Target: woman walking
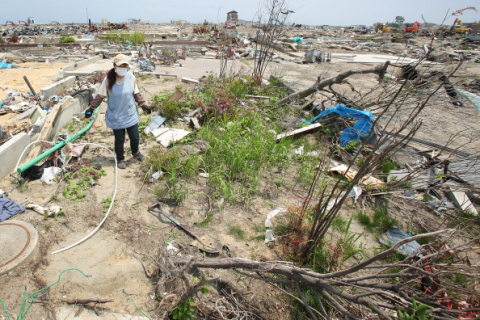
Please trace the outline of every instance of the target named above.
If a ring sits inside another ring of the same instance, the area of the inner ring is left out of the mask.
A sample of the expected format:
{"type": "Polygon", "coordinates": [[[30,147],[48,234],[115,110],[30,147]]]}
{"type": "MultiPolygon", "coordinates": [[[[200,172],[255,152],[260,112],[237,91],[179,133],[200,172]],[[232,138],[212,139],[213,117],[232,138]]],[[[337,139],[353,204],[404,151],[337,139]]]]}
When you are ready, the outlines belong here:
{"type": "Polygon", "coordinates": [[[144,160],[144,156],[139,152],[139,130],[138,126],[139,118],[137,107],[141,107],[144,112],[151,113],[151,108],[145,104],[144,100],[140,93],[136,82],[136,78],[130,70],[130,60],[125,54],[119,54],[114,59],[114,67],[108,72],[99,89],[98,93],[85,112],[85,117],[90,118],[94,110],[99,106],[105,97],[108,98],[107,103],[108,107],[105,115],[106,125],[113,130],[115,141],[114,145],[117,161],[117,167],[124,170],[126,166],[124,155],[125,132],[129,135],[131,151],[134,158],[140,161],[144,160]]]}

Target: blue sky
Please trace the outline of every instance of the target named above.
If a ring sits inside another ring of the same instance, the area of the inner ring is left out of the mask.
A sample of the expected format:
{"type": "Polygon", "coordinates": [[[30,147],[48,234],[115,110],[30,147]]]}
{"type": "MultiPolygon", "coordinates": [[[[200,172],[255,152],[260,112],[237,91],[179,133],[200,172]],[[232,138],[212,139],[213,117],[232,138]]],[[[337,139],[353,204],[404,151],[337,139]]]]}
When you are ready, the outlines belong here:
{"type": "MultiPolygon", "coordinates": [[[[62,23],[73,22],[87,22],[87,8],[89,18],[94,22],[100,23],[103,18],[116,23],[126,22],[130,18],[146,20],[153,22],[168,22],[172,20],[186,20],[197,24],[206,20],[212,22],[225,22],[226,13],[232,10],[237,11],[240,19],[253,20],[258,10],[265,6],[258,0],[154,0],[138,0],[134,1],[120,0],[113,1],[99,0],[77,0],[73,1],[63,0],[17,0],[4,2],[0,11],[0,25],[9,20],[17,22],[31,16],[36,18],[37,23],[49,23],[54,20],[62,23]]],[[[339,25],[343,26],[359,24],[372,25],[376,22],[391,22],[399,15],[405,17],[406,22],[422,21],[422,14],[428,22],[441,23],[449,9],[450,11],[446,24],[452,24],[455,18],[450,14],[457,10],[467,7],[477,7],[478,12],[469,9],[458,17],[464,22],[480,21],[480,0],[402,0],[398,1],[362,0],[345,0],[341,1],[329,0],[297,0],[287,2],[288,8],[296,12],[289,15],[287,22],[292,23],[316,25],[339,25]]]]}

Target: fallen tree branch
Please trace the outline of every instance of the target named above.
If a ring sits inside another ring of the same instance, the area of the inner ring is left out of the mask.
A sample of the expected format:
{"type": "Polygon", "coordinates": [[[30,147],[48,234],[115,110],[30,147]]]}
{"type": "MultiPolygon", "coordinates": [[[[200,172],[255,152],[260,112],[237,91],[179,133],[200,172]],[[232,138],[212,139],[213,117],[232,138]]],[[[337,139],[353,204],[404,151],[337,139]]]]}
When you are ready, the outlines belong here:
{"type": "Polygon", "coordinates": [[[342,83],[345,79],[352,75],[357,74],[362,74],[371,73],[378,74],[381,81],[390,63],[388,60],[384,65],[381,65],[373,68],[365,69],[354,69],[348,70],[337,75],[323,80],[319,79],[310,87],[304,90],[291,94],[285,98],[277,102],[277,106],[282,106],[292,102],[306,97],[326,87],[332,86],[334,84],[338,84],[342,83]]]}

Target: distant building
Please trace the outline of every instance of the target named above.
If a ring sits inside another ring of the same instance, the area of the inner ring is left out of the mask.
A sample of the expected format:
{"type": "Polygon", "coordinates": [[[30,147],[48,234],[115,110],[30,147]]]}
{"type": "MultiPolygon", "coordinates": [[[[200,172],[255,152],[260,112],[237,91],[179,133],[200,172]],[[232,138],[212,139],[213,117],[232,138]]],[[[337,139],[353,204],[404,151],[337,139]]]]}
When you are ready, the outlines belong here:
{"type": "Polygon", "coordinates": [[[227,13],[227,22],[233,22],[237,23],[238,21],[238,12],[234,11],[231,11],[227,13]]]}
{"type": "Polygon", "coordinates": [[[33,17],[28,17],[27,22],[29,24],[35,24],[35,18],[33,17]]]}

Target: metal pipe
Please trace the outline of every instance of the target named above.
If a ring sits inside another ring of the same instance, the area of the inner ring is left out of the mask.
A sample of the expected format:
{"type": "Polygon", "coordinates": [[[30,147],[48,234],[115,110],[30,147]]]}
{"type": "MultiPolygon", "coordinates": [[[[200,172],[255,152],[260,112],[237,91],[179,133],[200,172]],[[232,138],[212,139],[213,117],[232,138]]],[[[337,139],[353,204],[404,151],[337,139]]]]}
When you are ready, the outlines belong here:
{"type": "Polygon", "coordinates": [[[89,130],[95,121],[97,115],[100,108],[96,108],[92,115],[91,119],[87,125],[82,129],[76,133],[64,140],[55,142],[53,146],[45,152],[26,163],[17,169],[17,172],[21,174],[22,173],[29,168],[46,157],[65,146],[68,143],[84,133],[89,130]]]}
{"type": "Polygon", "coordinates": [[[36,93],[29,81],[27,77],[25,76],[23,76],[23,78],[30,90],[33,95],[36,96],[36,93]]]}

